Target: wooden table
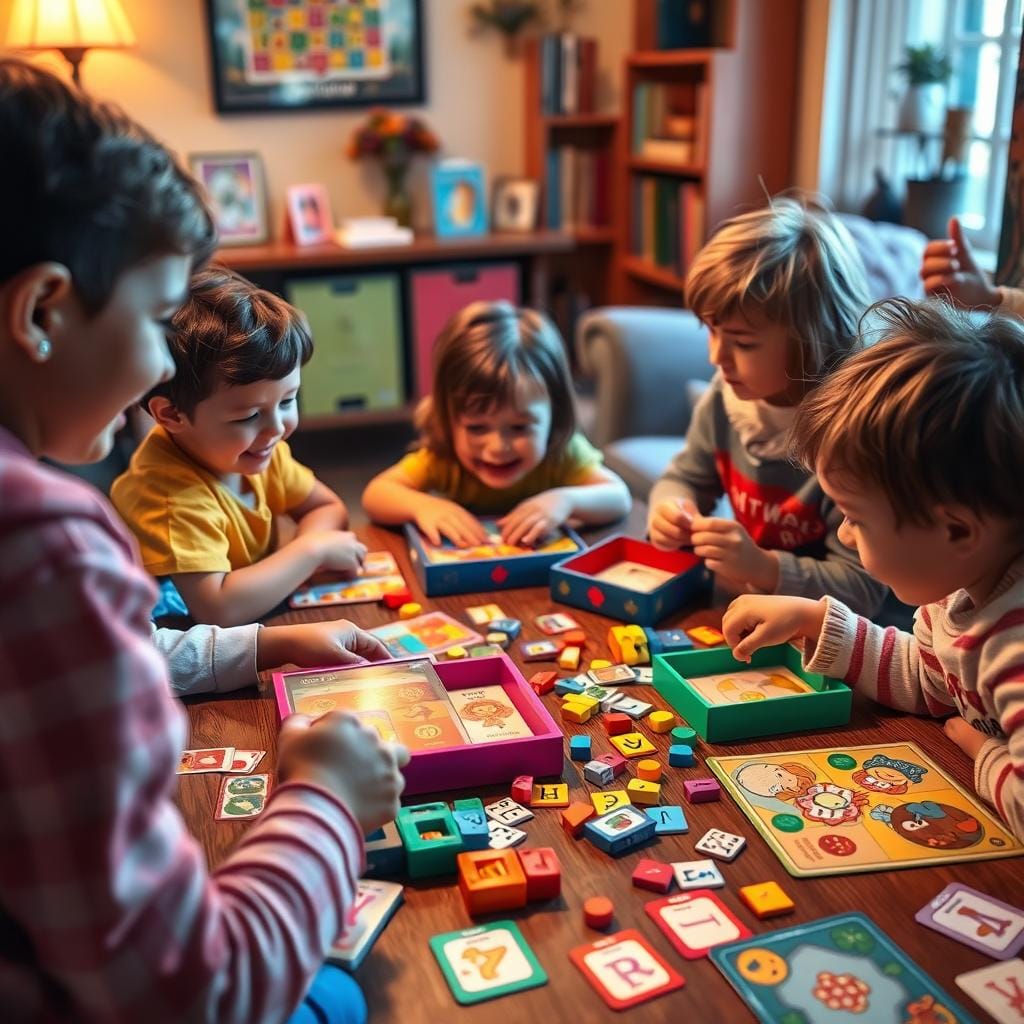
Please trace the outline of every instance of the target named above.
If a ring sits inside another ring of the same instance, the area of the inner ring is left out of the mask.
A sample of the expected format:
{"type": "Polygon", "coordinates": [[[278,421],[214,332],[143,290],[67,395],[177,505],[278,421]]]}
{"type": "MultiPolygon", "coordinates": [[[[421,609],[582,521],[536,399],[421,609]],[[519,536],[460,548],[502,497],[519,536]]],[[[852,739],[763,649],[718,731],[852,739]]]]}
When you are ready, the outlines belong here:
{"type": "MultiPolygon", "coordinates": [[[[709,960],[682,961],[643,910],[643,904],[656,896],[632,886],[630,873],[644,855],[666,862],[701,858],[693,846],[708,827],[716,827],[747,836],[747,848],[734,863],[721,866],[728,885],[719,894],[755,934],[854,909],[866,913],[979,1020],[990,1019],[953,983],[956,974],[992,963],[987,957],[915,923],[914,914],[950,881],[960,881],[1008,901],[1022,902],[1024,883],[1019,858],[818,879],[792,879],[727,794],[718,803],[687,805],[683,797],[682,780],[711,773],[701,763],[707,755],[907,741],[915,742],[969,791],[972,787],[970,764],[943,736],[939,723],[892,712],[857,697],[849,726],[822,734],[799,734],[759,741],[697,746],[698,767],[667,770],[662,803],[683,804],[690,827],[689,834],[663,837],[655,844],[614,861],[584,840],[570,841],[560,829],[558,810],[541,810],[524,826],[531,846],[554,846],[561,860],[563,884],[560,900],[482,919],[514,918],[550,978],[548,985],[471,1008],[457,1006],[426,944],[430,936],[472,925],[452,876],[409,883],[404,902],[358,973],[375,1021],[492,1021],[498,1015],[510,1021],[589,1021],[617,1019],[569,961],[568,950],[601,937],[583,924],[581,906],[586,897],[599,894],[613,898],[616,912],[613,929],[637,927],[686,979],[685,988],[633,1010],[634,1019],[645,1021],[741,1022],[754,1018],[709,960]],[[738,886],[776,879],[797,903],[794,914],[760,923],[737,899],[738,886]]],[[[277,716],[273,700],[252,689],[233,695],[187,701],[192,747],[225,745],[269,750],[260,770],[274,771],[277,716]]],[[[545,588],[425,599],[414,582],[402,534],[371,527],[360,531],[371,550],[391,550],[402,566],[418,601],[462,619],[466,606],[494,601],[524,624],[524,637],[538,637],[534,616],[555,609],[545,588]]],[[[178,798],[187,822],[204,847],[211,866],[223,859],[244,831],[245,823],[214,821],[219,775],[182,778],[178,798]]],[[[611,619],[568,608],[589,635],[584,659],[607,656],[606,638],[611,619]]],[[[395,619],[382,605],[350,605],[342,611],[360,625],[372,627],[395,619]]],[[[563,774],[573,800],[588,801],[591,788],[566,753],[563,774]]],[[[663,624],[719,624],[721,609],[694,609],[663,624]]],[[[490,786],[438,794],[446,802],[465,795],[496,799],[507,794],[508,786],[490,786]]],[[[595,754],[612,750],[598,717],[579,728],[593,735],[595,754]]],[[[272,622],[336,618],[340,610],[288,612],[272,622]]],[[[652,687],[635,688],[643,699],[665,706],[652,687]]],[[[667,737],[652,737],[666,766],[667,737]]],[[[557,722],[558,699],[551,693],[543,698],[557,722]]],[[[521,665],[526,675],[554,664],[521,665]]],[[[436,797],[425,794],[406,801],[420,804],[436,797]]]]}

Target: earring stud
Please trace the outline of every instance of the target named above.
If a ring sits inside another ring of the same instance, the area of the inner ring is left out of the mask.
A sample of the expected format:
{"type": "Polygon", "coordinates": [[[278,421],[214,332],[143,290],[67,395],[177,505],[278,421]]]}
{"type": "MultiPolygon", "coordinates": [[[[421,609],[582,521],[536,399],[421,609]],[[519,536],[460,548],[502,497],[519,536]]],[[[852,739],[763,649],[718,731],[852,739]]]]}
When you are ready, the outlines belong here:
{"type": "Polygon", "coordinates": [[[39,340],[37,344],[37,353],[38,357],[42,362],[49,358],[52,352],[52,344],[50,340],[44,337],[39,340]]]}

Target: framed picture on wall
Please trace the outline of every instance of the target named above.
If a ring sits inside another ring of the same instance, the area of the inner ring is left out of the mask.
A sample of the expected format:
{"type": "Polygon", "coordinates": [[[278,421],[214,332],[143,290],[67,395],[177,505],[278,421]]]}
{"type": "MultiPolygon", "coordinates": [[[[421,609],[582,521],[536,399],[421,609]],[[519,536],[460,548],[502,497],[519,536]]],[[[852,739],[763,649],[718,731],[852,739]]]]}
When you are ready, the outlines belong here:
{"type": "Polygon", "coordinates": [[[539,208],[540,186],[536,180],[528,178],[507,176],[497,178],[493,186],[491,226],[494,231],[503,232],[528,232],[534,230],[537,223],[539,208]]]}
{"type": "Polygon", "coordinates": [[[208,197],[221,243],[229,246],[262,244],[270,238],[265,180],[261,157],[255,152],[189,154],[190,170],[203,187],[208,197]]]}
{"type": "Polygon", "coordinates": [[[350,106],[414,104],[424,101],[422,0],[286,0],[205,0],[209,26],[215,106],[222,113],[299,110],[350,106]]]}
{"type": "Polygon", "coordinates": [[[328,195],[325,187],[320,184],[302,184],[290,186],[287,190],[286,202],[290,227],[294,241],[299,245],[306,245],[329,241],[333,239],[334,230],[328,195]]]}

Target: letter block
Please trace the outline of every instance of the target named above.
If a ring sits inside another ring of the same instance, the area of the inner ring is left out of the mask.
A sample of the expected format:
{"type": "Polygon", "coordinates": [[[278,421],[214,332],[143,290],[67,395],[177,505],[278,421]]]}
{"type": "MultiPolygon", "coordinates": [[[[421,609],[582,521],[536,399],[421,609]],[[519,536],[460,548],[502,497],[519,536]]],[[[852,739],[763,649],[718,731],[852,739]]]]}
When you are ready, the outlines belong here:
{"type": "Polygon", "coordinates": [[[560,863],[555,850],[546,846],[536,848],[523,848],[518,851],[521,867],[526,878],[526,902],[531,902],[555,899],[560,895],[561,881],[560,863]]]}
{"type": "Polygon", "coordinates": [[[458,885],[468,912],[471,916],[523,907],[527,901],[527,879],[515,849],[485,850],[460,853],[457,859],[458,885]]]}

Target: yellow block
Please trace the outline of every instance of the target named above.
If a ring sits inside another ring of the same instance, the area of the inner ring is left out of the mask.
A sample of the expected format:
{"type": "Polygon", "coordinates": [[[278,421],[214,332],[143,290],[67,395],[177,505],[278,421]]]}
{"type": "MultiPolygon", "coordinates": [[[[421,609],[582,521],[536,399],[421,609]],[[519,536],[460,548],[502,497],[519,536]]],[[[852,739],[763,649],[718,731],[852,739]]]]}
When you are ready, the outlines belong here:
{"type": "Polygon", "coordinates": [[[564,702],[571,703],[583,707],[588,708],[593,712],[599,707],[600,703],[596,698],[583,694],[570,694],[565,695],[564,702]]]}
{"type": "Polygon", "coordinates": [[[640,779],[655,782],[660,780],[662,773],[662,769],[660,763],[656,760],[648,759],[637,762],[637,777],[640,779]]]}
{"type": "Polygon", "coordinates": [[[450,648],[445,652],[445,656],[449,659],[454,660],[459,660],[467,657],[467,652],[465,648],[460,646],[455,646],[450,648]]]}
{"type": "Polygon", "coordinates": [[[656,748],[641,733],[633,732],[615,736],[609,737],[611,742],[622,755],[627,758],[633,758],[656,752],[656,748]]]}
{"type": "Polygon", "coordinates": [[[647,720],[647,724],[655,733],[662,734],[671,730],[676,725],[676,717],[672,713],[662,710],[652,711],[647,720]]]}
{"type": "Polygon", "coordinates": [[[739,892],[740,897],[748,907],[758,918],[763,919],[787,913],[794,910],[795,905],[782,888],[774,881],[761,883],[740,887],[739,892]]]}
{"type": "Polygon", "coordinates": [[[606,659],[594,659],[590,662],[589,669],[590,671],[594,671],[605,668],[611,667],[612,662],[606,659]]]}
{"type": "Polygon", "coordinates": [[[408,602],[400,606],[399,611],[399,615],[400,619],[410,619],[420,615],[422,612],[422,605],[416,602],[408,602]]]}
{"type": "Polygon", "coordinates": [[[589,720],[593,713],[593,709],[591,707],[570,701],[566,701],[561,705],[560,714],[562,720],[572,722],[576,724],[583,724],[589,720]]]}
{"type": "Polygon", "coordinates": [[[627,785],[627,794],[633,803],[639,805],[656,805],[660,802],[661,787],[659,783],[639,778],[633,778],[627,785]]]}
{"type": "Polygon", "coordinates": [[[578,668],[581,654],[581,648],[574,646],[567,646],[561,653],[558,658],[558,665],[565,670],[574,671],[578,668]]]}
{"type": "Polygon", "coordinates": [[[591,800],[598,814],[601,815],[622,806],[628,805],[631,801],[627,792],[623,790],[608,790],[591,793],[591,800]]]}
{"type": "Polygon", "coordinates": [[[569,803],[569,789],[568,784],[563,783],[535,784],[532,789],[531,806],[550,807],[567,807],[569,803]]]}

